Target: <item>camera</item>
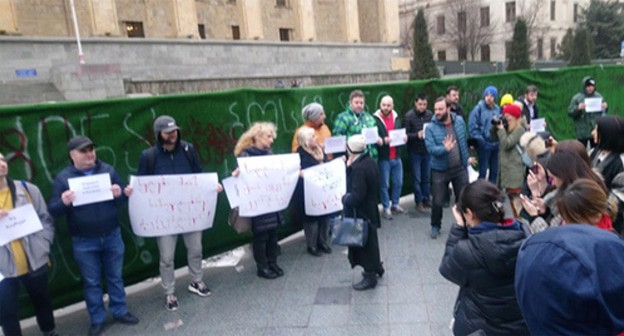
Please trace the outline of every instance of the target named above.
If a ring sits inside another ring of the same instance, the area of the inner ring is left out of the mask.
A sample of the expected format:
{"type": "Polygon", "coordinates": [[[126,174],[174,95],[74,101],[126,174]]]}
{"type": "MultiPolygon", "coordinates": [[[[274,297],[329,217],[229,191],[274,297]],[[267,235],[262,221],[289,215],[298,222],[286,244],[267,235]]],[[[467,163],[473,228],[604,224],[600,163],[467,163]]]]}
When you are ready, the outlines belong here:
{"type": "Polygon", "coordinates": [[[491,121],[492,126],[496,126],[495,127],[501,124],[502,123],[504,128],[507,129],[508,127],[508,122],[506,118],[501,118],[497,116],[496,116],[492,118],[491,121]]]}

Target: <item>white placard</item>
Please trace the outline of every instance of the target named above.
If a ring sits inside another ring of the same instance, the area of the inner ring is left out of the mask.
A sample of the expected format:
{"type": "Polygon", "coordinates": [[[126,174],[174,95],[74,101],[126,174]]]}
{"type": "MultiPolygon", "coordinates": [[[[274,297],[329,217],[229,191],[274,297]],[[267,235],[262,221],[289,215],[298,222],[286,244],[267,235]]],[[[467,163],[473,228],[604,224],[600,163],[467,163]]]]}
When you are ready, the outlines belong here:
{"type": "Polygon", "coordinates": [[[603,99],[600,97],[596,98],[585,98],[584,102],[585,104],[585,111],[588,112],[601,112],[602,110],[602,105],[603,99]]]}
{"type": "Polygon", "coordinates": [[[8,212],[8,215],[0,219],[0,246],[5,245],[14,240],[19,239],[33,233],[43,230],[42,224],[32,204],[28,203],[28,204],[13,209],[8,212]]]}
{"type": "Polygon", "coordinates": [[[135,176],[131,179],[132,193],[129,199],[129,215],[133,231],[137,236],[148,237],[153,237],[183,233],[201,231],[212,227],[216,210],[218,178],[216,173],[202,173],[200,174],[169,175],[135,176]]]}
{"type": "Polygon", "coordinates": [[[268,155],[248,157],[242,157],[237,159],[240,172],[238,179],[238,184],[240,192],[239,212],[240,216],[247,217],[252,217],[264,214],[283,210],[288,207],[291,198],[294,192],[299,177],[300,167],[300,158],[298,154],[284,154],[280,155],[268,155]]]}
{"type": "Polygon", "coordinates": [[[0,273],[0,282],[4,279],[4,275],[3,277],[2,273],[0,273]]]}
{"type": "Polygon", "coordinates": [[[110,174],[107,173],[99,174],[73,178],[69,178],[68,181],[69,189],[75,193],[75,200],[72,202],[73,206],[77,206],[111,200],[114,198],[111,188],[111,183],[110,174]]]}
{"type": "Polygon", "coordinates": [[[389,145],[390,147],[394,147],[398,146],[405,145],[406,134],[406,130],[405,128],[401,128],[401,129],[390,130],[389,133],[390,140],[391,140],[389,145]]]}
{"type": "Polygon", "coordinates": [[[304,202],[306,215],[313,216],[317,216],[329,214],[343,210],[342,197],[346,192],[346,166],[344,161],[340,158],[327,163],[311,167],[303,170],[304,188],[304,202]]]}
{"type": "Polygon", "coordinates": [[[378,135],[378,131],[377,127],[371,127],[369,128],[362,128],[362,130],[361,134],[364,136],[366,145],[367,144],[376,144],[379,137],[378,135]]]}
{"type": "Polygon", "coordinates": [[[479,176],[479,172],[474,169],[472,165],[468,165],[467,169],[469,181],[469,183],[471,183],[477,180],[479,176]]]}
{"type": "Polygon", "coordinates": [[[534,133],[543,132],[547,129],[545,129],[546,122],[545,118],[537,118],[539,119],[535,119],[531,120],[530,125],[530,131],[534,133]]]}
{"type": "Polygon", "coordinates": [[[333,137],[329,137],[324,140],[324,151],[326,154],[337,153],[341,153],[346,151],[346,136],[331,136],[333,137]]]}
{"type": "Polygon", "coordinates": [[[429,123],[424,123],[423,126],[423,139],[425,138],[426,132],[426,128],[431,124],[429,123]]]}
{"type": "Polygon", "coordinates": [[[237,177],[229,177],[222,180],[221,182],[231,208],[232,209],[240,205],[240,189],[239,182],[237,177]]]}

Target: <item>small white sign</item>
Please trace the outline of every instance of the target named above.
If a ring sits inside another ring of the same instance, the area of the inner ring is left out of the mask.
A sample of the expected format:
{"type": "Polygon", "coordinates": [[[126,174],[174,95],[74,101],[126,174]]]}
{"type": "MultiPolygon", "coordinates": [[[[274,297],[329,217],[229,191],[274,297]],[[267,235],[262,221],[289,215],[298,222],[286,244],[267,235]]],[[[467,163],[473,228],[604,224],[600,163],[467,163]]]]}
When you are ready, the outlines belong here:
{"type": "Polygon", "coordinates": [[[346,136],[331,136],[333,137],[329,137],[324,140],[324,151],[326,154],[337,153],[341,153],[346,151],[346,136]]]}
{"type": "Polygon", "coordinates": [[[406,131],[405,127],[400,129],[390,130],[389,132],[389,136],[391,140],[390,143],[390,147],[394,147],[398,146],[405,145],[406,135],[406,131]]]}
{"type": "Polygon", "coordinates": [[[68,181],[69,189],[75,193],[75,199],[72,206],[77,206],[94,203],[111,200],[113,199],[113,194],[111,190],[111,181],[110,176],[107,172],[103,174],[99,174],[73,178],[69,178],[68,181]]]}
{"type": "Polygon", "coordinates": [[[602,110],[602,105],[603,99],[599,97],[600,98],[586,98],[584,102],[585,104],[585,111],[589,113],[596,112],[601,112],[602,110]]]}
{"type": "Polygon", "coordinates": [[[423,126],[423,139],[425,138],[426,132],[427,127],[431,124],[429,123],[424,123],[423,126]]]}
{"type": "Polygon", "coordinates": [[[379,137],[378,135],[378,131],[377,127],[371,127],[369,128],[362,128],[362,130],[361,134],[364,136],[366,145],[367,144],[376,144],[379,137]]]}
{"type": "Polygon", "coordinates": [[[240,202],[240,191],[238,183],[238,177],[229,177],[222,180],[221,182],[226,194],[231,209],[239,206],[240,202]]]}
{"type": "Polygon", "coordinates": [[[537,118],[539,119],[535,119],[531,120],[530,125],[530,131],[534,133],[543,132],[547,129],[545,129],[546,122],[545,118],[537,118]]]}
{"type": "Polygon", "coordinates": [[[25,205],[8,211],[8,215],[0,219],[0,246],[5,245],[12,241],[26,236],[44,229],[39,218],[32,204],[29,203],[25,205]]]}

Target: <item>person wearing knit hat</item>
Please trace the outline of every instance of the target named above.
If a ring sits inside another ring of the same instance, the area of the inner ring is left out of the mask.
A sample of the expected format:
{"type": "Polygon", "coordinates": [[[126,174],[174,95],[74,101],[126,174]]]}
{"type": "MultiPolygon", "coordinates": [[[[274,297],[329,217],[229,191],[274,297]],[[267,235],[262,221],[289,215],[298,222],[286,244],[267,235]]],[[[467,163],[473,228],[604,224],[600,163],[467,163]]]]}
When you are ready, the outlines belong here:
{"type": "Polygon", "coordinates": [[[499,91],[493,86],[488,86],[484,91],[482,100],[480,100],[470,113],[468,125],[470,135],[472,142],[476,144],[479,167],[479,178],[484,179],[489,175],[488,181],[496,185],[498,173],[499,158],[498,154],[499,150],[499,143],[491,138],[492,118],[501,116],[500,108],[495,102],[499,91]]]}
{"type": "Polygon", "coordinates": [[[322,146],[326,138],[331,137],[331,132],[327,125],[324,123],[326,116],[322,105],[314,102],[303,107],[302,112],[302,117],[305,123],[296,130],[292,140],[291,150],[294,154],[299,146],[298,137],[299,130],[304,127],[309,127],[314,129],[318,144],[322,146]]]}
{"type": "Polygon", "coordinates": [[[513,97],[511,94],[507,93],[508,94],[503,95],[500,102],[500,106],[501,108],[505,106],[505,105],[512,104],[514,101],[513,97]]]}
{"type": "Polygon", "coordinates": [[[503,106],[503,117],[506,121],[506,125],[501,121],[491,128],[491,132],[492,138],[500,143],[499,153],[500,163],[498,174],[499,186],[507,193],[511,206],[514,217],[519,218],[518,214],[522,208],[521,202],[518,196],[525,181],[525,174],[526,170],[517,147],[519,146],[521,136],[527,131],[520,107],[515,104],[511,104],[503,106]]]}
{"type": "Polygon", "coordinates": [[[568,110],[568,116],[573,119],[575,128],[576,138],[587,147],[592,147],[596,146],[591,136],[591,132],[594,128],[596,124],[596,118],[607,113],[608,106],[606,102],[598,91],[596,91],[596,83],[594,79],[588,76],[582,79],[580,92],[574,95],[571,100],[568,110]],[[594,98],[602,100],[601,106],[601,110],[597,111],[593,110],[587,111],[586,106],[587,99],[592,99],[594,98]]]}
{"type": "Polygon", "coordinates": [[[360,291],[376,288],[377,278],[383,276],[385,271],[382,265],[379,248],[377,230],[380,225],[380,218],[377,203],[378,193],[380,182],[380,172],[377,164],[369,154],[364,136],[360,134],[350,136],[347,142],[347,149],[349,153],[349,158],[347,162],[347,193],[342,197],[343,209],[343,215],[351,217],[365,218],[369,220],[368,231],[368,238],[362,247],[348,247],[348,259],[352,268],[359,265],[364,269],[362,281],[352,285],[353,289],[360,291]]]}

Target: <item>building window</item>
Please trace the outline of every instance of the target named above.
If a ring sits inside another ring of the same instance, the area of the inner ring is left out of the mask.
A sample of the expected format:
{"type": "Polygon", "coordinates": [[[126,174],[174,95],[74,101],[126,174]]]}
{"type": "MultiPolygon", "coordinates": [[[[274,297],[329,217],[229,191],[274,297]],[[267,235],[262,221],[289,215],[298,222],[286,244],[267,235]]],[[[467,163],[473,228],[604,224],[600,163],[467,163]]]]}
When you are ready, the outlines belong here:
{"type": "Polygon", "coordinates": [[[578,22],[578,5],[576,2],[573,6],[573,21],[574,23],[578,22]]]}
{"type": "Polygon", "coordinates": [[[287,6],[287,0],[276,0],[276,6],[285,7],[287,6]]]}
{"type": "Polygon", "coordinates": [[[490,60],[490,46],[488,45],[481,45],[481,61],[484,62],[489,62],[490,60]]]}
{"type": "Polygon", "coordinates": [[[465,47],[459,47],[458,50],[458,59],[459,61],[463,61],[467,59],[467,48],[465,47]]]}
{"type": "Polygon", "coordinates": [[[555,8],[556,10],[556,1],[551,1],[550,6],[550,19],[551,21],[555,21],[556,19],[555,8]]]}
{"type": "Polygon", "coordinates": [[[506,17],[505,22],[511,22],[515,21],[516,17],[516,2],[514,1],[510,1],[512,2],[506,2],[505,6],[506,10],[506,17]]]}
{"type": "Polygon", "coordinates": [[[125,29],[128,37],[133,38],[144,38],[145,36],[143,28],[143,23],[141,22],[124,22],[125,26],[125,29]]]}
{"type": "Polygon", "coordinates": [[[465,32],[467,27],[466,12],[464,11],[457,13],[457,18],[458,26],[459,30],[465,32]]]}
{"type": "Polygon", "coordinates": [[[537,59],[541,60],[542,59],[544,58],[543,51],[543,39],[541,38],[540,37],[537,41],[537,59]]]}
{"type": "Polygon", "coordinates": [[[280,41],[290,41],[291,39],[291,30],[286,28],[281,28],[280,27],[279,32],[280,41]]]}
{"type": "Polygon", "coordinates": [[[445,34],[445,17],[443,16],[438,16],[436,19],[436,32],[438,35],[442,35],[445,34]]]}
{"type": "Polygon", "coordinates": [[[235,40],[239,40],[241,39],[240,32],[240,27],[237,25],[233,25],[232,27],[231,25],[232,35],[232,39],[235,40]]]}
{"type": "Polygon", "coordinates": [[[235,5],[236,4],[236,0],[228,0],[227,3],[233,5],[235,5]]]}
{"type": "Polygon", "coordinates": [[[485,7],[482,7],[480,10],[480,15],[481,27],[488,27],[490,24],[490,10],[489,6],[485,7]]]}
{"type": "Polygon", "coordinates": [[[199,35],[201,39],[206,39],[205,29],[205,25],[203,24],[198,24],[198,29],[199,35]]]}
{"type": "Polygon", "coordinates": [[[506,41],[505,44],[505,59],[508,61],[512,51],[512,42],[510,41],[506,41]]]}
{"type": "Polygon", "coordinates": [[[553,38],[550,39],[550,55],[551,59],[555,59],[557,55],[556,56],[557,39],[553,37],[553,38]]]}
{"type": "Polygon", "coordinates": [[[438,57],[438,61],[446,61],[446,51],[444,50],[439,50],[437,53],[438,57]]]}

